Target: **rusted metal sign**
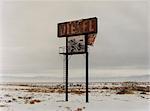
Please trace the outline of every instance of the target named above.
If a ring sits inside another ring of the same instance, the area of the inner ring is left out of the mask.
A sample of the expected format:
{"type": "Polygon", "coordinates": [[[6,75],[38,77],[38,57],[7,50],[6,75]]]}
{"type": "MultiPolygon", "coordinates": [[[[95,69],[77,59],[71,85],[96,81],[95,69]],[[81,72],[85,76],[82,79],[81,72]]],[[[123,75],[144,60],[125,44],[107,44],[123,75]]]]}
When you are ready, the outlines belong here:
{"type": "Polygon", "coordinates": [[[62,23],[58,23],[58,37],[67,37],[81,35],[90,34],[97,33],[97,18],[95,17],[93,18],[84,19],[80,20],[67,22],[62,23]]]}
{"type": "Polygon", "coordinates": [[[88,45],[94,46],[93,45],[95,41],[96,35],[97,34],[88,34],[87,46],[88,45]]]}

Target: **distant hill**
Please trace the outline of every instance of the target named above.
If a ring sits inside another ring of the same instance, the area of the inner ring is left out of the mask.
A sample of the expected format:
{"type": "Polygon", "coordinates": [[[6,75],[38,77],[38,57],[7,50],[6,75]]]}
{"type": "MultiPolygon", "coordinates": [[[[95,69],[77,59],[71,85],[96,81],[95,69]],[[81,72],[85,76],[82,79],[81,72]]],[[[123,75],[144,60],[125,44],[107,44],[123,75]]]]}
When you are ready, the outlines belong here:
{"type": "Polygon", "coordinates": [[[26,77],[22,76],[24,77],[18,76],[2,76],[1,79],[2,82],[57,82],[61,81],[59,82],[63,81],[61,79],[56,77],[42,76],[34,76],[30,77],[24,76],[26,77]]]}
{"type": "MultiPolygon", "coordinates": [[[[1,76],[0,79],[1,79],[0,81],[3,82],[62,82],[63,80],[63,78],[61,77],[57,77],[41,76],[29,77],[13,76],[1,76]]],[[[149,82],[150,80],[150,75],[146,74],[148,75],[133,76],[121,77],[122,76],[118,77],[93,77],[89,78],[89,81],[92,82],[115,82],[130,81],[145,82],[149,82]]],[[[85,78],[83,77],[75,77],[73,78],[69,78],[70,83],[71,82],[73,81],[84,82],[85,80],[85,78]]]]}
{"type": "Polygon", "coordinates": [[[122,82],[123,81],[134,81],[141,82],[139,81],[145,82],[149,82],[150,80],[150,75],[142,75],[138,76],[134,76],[120,77],[97,77],[99,78],[95,77],[91,78],[91,81],[108,81],[113,82],[118,81],[122,82]]]}

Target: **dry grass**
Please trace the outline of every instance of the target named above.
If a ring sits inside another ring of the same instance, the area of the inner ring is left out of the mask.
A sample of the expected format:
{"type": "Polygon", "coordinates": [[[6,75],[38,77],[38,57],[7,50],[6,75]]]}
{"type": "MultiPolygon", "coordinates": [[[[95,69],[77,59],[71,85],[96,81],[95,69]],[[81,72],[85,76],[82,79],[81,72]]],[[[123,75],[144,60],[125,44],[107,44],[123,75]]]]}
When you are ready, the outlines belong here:
{"type": "MultiPolygon", "coordinates": [[[[40,87],[35,87],[37,88],[33,88],[27,89],[28,92],[32,92],[41,93],[61,93],[59,94],[64,93],[65,93],[65,89],[63,88],[54,88],[56,87],[52,88],[48,88],[40,87]]],[[[79,88],[69,88],[68,91],[68,93],[79,94],[79,95],[85,93],[85,91],[83,89],[79,88]]]]}
{"type": "Polygon", "coordinates": [[[80,95],[86,92],[84,91],[79,89],[75,89],[75,88],[71,90],[71,93],[80,95]]]}
{"type": "Polygon", "coordinates": [[[0,107],[9,107],[7,105],[1,104],[0,107]]]}
{"type": "Polygon", "coordinates": [[[150,92],[150,87],[149,86],[145,87],[140,86],[136,86],[132,88],[133,90],[137,91],[150,92]]]}

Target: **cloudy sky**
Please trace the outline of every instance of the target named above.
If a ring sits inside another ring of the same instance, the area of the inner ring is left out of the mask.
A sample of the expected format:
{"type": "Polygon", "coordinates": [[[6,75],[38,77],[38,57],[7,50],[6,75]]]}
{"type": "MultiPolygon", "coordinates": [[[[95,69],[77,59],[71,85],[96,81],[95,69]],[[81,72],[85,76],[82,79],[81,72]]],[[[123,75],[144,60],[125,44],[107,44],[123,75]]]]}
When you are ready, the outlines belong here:
{"type": "MultiPolygon", "coordinates": [[[[24,76],[28,75],[33,76],[43,75],[54,76],[62,76],[63,68],[63,56],[58,54],[58,47],[63,46],[65,38],[61,39],[57,37],[57,23],[68,21],[76,20],[85,18],[96,17],[98,18],[98,32],[95,43],[93,47],[89,47],[89,68],[90,76],[96,77],[97,76],[124,76],[141,75],[148,74],[150,70],[149,57],[149,51],[148,47],[149,43],[148,37],[148,3],[146,2],[135,1],[117,2],[108,2],[97,1],[93,2],[87,1],[80,1],[76,2],[70,1],[57,1],[27,1],[29,2],[21,1],[6,1],[1,4],[1,18],[2,22],[1,29],[2,34],[0,47],[1,55],[1,62],[0,73],[3,75],[13,75],[24,76]]],[[[77,56],[72,56],[69,62],[69,76],[73,77],[76,76],[84,76],[85,70],[85,55],[75,55],[77,56]]]]}

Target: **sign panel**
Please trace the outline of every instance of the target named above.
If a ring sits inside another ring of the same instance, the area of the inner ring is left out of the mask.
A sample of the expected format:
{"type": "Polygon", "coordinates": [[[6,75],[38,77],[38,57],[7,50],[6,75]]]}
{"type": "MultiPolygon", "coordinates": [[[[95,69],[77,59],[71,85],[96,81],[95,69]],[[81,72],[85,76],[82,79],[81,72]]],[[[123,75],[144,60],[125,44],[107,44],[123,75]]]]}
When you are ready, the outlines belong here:
{"type": "Polygon", "coordinates": [[[92,47],[95,41],[96,35],[97,34],[89,34],[88,36],[87,45],[92,45],[92,47]]]}
{"type": "Polygon", "coordinates": [[[80,53],[85,52],[85,37],[84,36],[81,36],[77,37],[72,37],[68,38],[68,53],[80,53]]]}
{"type": "Polygon", "coordinates": [[[72,36],[83,35],[88,34],[97,33],[97,18],[95,17],[93,18],[85,19],[74,21],[66,22],[62,23],[58,23],[58,37],[67,37],[72,36]]]}

